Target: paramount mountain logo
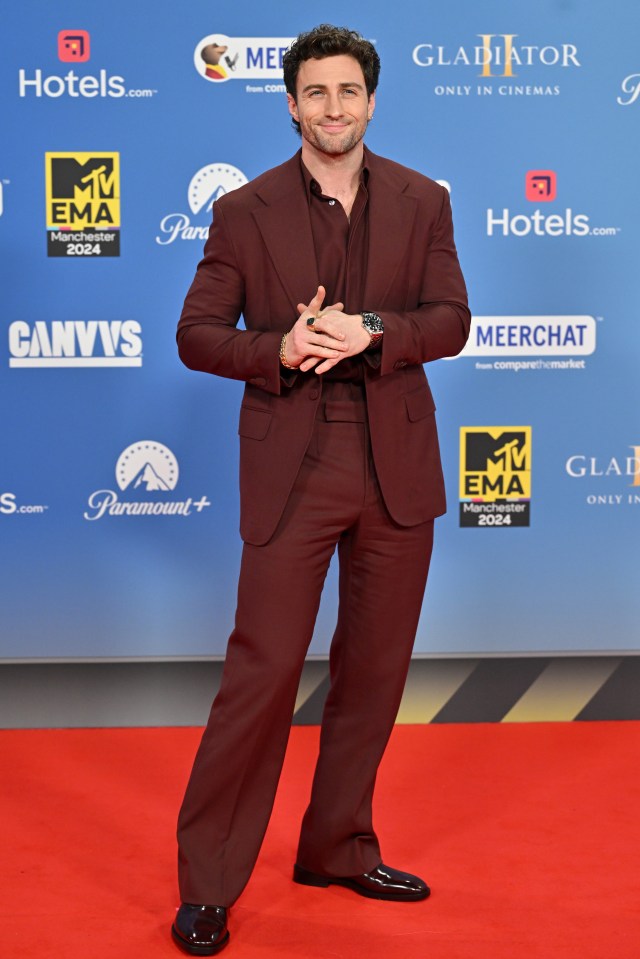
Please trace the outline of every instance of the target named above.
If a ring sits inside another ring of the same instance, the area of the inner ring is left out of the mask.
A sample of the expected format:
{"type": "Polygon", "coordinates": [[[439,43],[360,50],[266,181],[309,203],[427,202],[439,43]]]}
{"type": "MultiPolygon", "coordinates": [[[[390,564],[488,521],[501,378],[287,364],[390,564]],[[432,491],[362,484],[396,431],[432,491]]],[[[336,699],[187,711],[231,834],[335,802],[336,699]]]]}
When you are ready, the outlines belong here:
{"type": "Polygon", "coordinates": [[[161,245],[169,245],[177,239],[186,240],[207,240],[213,203],[223,195],[247,183],[248,179],[243,172],[234,166],[222,163],[213,163],[202,168],[192,177],[187,192],[189,207],[194,216],[206,214],[206,223],[203,215],[201,224],[192,224],[191,219],[187,213],[169,213],[160,221],[160,234],[156,236],[156,242],[161,245]]]}
{"type": "Polygon", "coordinates": [[[170,491],[176,487],[179,475],[178,462],[172,451],[162,444],[151,441],[142,441],[131,445],[122,452],[116,464],[116,479],[121,490],[144,488],[148,491],[170,491]]]}
{"type": "Polygon", "coordinates": [[[212,504],[203,494],[197,500],[192,497],[182,500],[170,499],[166,496],[177,487],[180,473],[177,458],[167,446],[152,440],[143,440],[132,444],[123,450],[116,463],[115,474],[117,484],[120,490],[126,493],[148,494],[147,498],[135,500],[121,499],[116,491],[111,489],[98,489],[88,497],[88,509],[83,513],[85,520],[94,521],[109,516],[188,516],[195,512],[199,513],[212,504]]]}

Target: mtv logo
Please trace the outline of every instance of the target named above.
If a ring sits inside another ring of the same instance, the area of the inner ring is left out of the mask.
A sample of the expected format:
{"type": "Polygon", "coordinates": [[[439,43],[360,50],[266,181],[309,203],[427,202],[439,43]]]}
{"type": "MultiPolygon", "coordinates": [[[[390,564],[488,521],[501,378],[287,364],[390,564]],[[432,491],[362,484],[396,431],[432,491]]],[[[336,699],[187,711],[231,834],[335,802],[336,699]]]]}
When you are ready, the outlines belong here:
{"type": "Polygon", "coordinates": [[[58,56],[61,61],[66,62],[87,62],[90,58],[90,35],[88,31],[84,30],[61,30],[58,35],[58,56]]]}
{"type": "Polygon", "coordinates": [[[546,170],[532,170],[527,172],[526,177],[525,189],[526,199],[532,202],[545,202],[552,201],[556,198],[557,186],[557,176],[554,171],[546,170]]]}

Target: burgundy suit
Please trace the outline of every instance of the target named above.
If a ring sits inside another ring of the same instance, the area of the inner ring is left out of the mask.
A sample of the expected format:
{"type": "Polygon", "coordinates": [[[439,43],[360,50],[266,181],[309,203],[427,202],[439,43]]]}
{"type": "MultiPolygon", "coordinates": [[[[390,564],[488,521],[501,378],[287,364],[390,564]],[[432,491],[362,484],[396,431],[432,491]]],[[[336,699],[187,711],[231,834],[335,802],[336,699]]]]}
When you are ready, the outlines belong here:
{"type": "Polygon", "coordinates": [[[370,815],[375,775],[400,702],[427,575],[434,519],[446,509],[432,397],[422,363],[460,352],[468,336],[470,316],[454,244],[448,191],[424,176],[367,151],[369,248],[364,301],[358,309],[378,312],[384,323],[383,348],[363,361],[364,384],[330,383],[315,375],[284,371],[277,356],[281,337],[295,323],[297,302],[308,302],[320,281],[298,155],[216,202],[206,251],[184,305],[178,331],[181,356],[189,367],[246,381],[240,416],[241,535],[245,540],[235,628],[229,643],[223,680],[196,760],[179,820],[180,878],[182,901],[229,906],[237,898],[250,874],[268,821],[286,744],[299,676],[312,631],[326,569],[337,544],[340,557],[340,609],[331,651],[332,686],[325,709],[319,761],[298,851],[299,865],[326,875],[357,875],[375,867],[381,858],[370,815]],[[242,313],[247,330],[236,329],[242,313]]]}

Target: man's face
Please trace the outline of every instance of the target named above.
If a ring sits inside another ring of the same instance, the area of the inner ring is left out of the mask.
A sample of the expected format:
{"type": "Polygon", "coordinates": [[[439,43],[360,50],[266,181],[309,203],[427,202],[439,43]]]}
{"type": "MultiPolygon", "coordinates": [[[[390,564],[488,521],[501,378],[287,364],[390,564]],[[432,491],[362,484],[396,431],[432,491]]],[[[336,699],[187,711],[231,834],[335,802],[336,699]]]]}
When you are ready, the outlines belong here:
{"type": "Polygon", "coordinates": [[[362,68],[356,59],[347,55],[339,55],[320,59],[312,59],[302,62],[298,73],[295,99],[288,94],[289,112],[300,123],[302,136],[309,145],[324,154],[339,155],[347,153],[359,143],[363,136],[375,105],[375,93],[368,98],[362,68]]]}

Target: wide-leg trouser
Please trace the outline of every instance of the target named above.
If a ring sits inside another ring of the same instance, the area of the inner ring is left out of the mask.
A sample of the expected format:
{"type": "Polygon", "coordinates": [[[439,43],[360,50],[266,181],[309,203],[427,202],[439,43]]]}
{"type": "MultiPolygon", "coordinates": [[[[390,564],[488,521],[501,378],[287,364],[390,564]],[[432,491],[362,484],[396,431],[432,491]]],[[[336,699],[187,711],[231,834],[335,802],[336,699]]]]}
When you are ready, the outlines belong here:
{"type": "Polygon", "coordinates": [[[309,806],[303,820],[297,862],[306,869],[333,876],[359,875],[377,866],[382,858],[372,822],[372,798],[378,766],[391,732],[404,687],[427,577],[433,538],[433,522],[401,528],[388,516],[377,482],[371,454],[362,387],[348,383],[326,383],[313,437],[280,523],[272,539],[264,546],[243,545],[235,628],[230,637],[222,680],[193,767],[178,821],[180,894],[183,902],[229,906],[239,897],[253,869],[267,826],[286,749],[301,670],[312,635],[326,573],[337,545],[340,563],[338,620],[330,651],[331,686],[323,716],[320,747],[309,806]]]}

